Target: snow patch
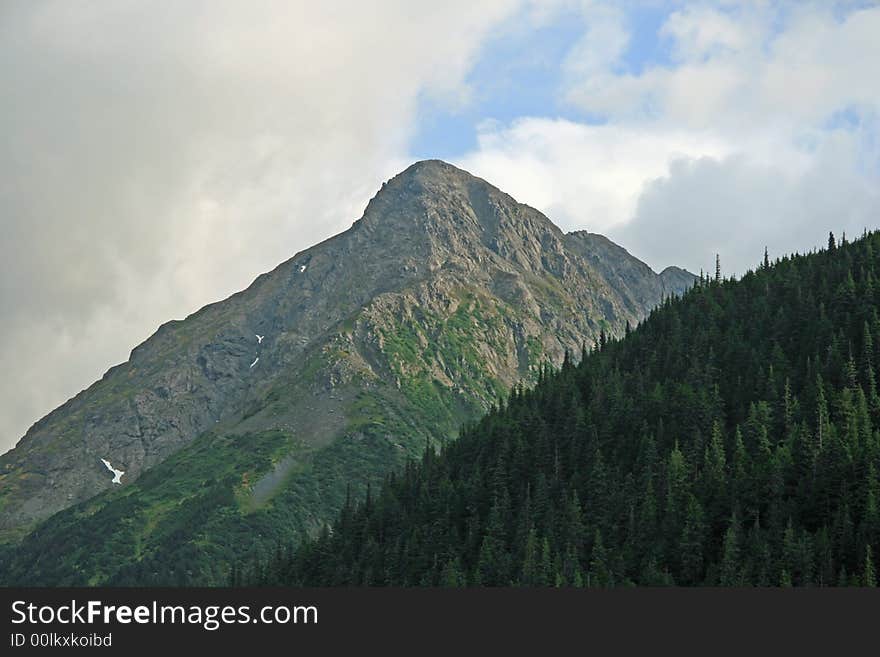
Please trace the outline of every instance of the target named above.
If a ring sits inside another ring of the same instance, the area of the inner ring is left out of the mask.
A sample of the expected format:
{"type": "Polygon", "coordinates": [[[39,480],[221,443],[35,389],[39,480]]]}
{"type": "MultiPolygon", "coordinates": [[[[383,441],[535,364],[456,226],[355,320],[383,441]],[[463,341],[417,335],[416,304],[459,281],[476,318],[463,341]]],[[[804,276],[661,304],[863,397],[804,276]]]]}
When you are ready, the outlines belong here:
{"type": "Polygon", "coordinates": [[[124,471],[118,470],[112,467],[112,466],[108,460],[101,458],[102,463],[106,466],[107,469],[111,471],[114,475],[111,483],[117,484],[121,484],[121,477],[124,473],[124,471]]]}

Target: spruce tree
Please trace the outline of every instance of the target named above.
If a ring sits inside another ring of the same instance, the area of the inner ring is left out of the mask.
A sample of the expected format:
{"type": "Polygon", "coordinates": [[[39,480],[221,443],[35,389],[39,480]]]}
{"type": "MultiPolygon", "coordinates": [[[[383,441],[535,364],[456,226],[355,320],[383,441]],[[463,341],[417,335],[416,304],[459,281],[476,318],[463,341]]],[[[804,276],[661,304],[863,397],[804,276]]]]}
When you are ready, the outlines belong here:
{"type": "Polygon", "coordinates": [[[862,584],[866,587],[877,587],[877,582],[876,573],[871,553],[871,547],[867,545],[866,550],[863,574],[863,579],[862,584]]]}

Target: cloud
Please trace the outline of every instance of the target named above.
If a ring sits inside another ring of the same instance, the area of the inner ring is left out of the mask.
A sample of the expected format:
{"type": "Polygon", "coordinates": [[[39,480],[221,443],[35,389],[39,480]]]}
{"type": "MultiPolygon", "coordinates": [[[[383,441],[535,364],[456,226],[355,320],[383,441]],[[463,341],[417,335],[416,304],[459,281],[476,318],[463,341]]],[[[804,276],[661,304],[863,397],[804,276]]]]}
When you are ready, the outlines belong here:
{"type": "Polygon", "coordinates": [[[0,452],[13,445],[31,422],[93,381],[164,321],[190,313],[206,303],[228,295],[302,248],[350,225],[383,179],[403,168],[420,98],[428,96],[451,107],[467,100],[466,74],[490,29],[522,8],[519,0],[453,1],[436,4],[394,0],[366,3],[213,0],[162,5],[136,0],[73,3],[57,1],[3,3],[0,13],[0,140],[0,372],[0,452]]]}
{"type": "Polygon", "coordinates": [[[719,159],[705,158],[672,160],[667,175],[647,183],[639,197],[633,219],[611,231],[611,237],[626,246],[635,254],[660,267],[670,264],[684,266],[693,271],[712,271],[715,254],[720,254],[725,275],[742,274],[760,263],[765,246],[773,258],[797,251],[802,253],[825,243],[829,231],[854,237],[862,234],[863,230],[877,227],[880,208],[880,188],[853,170],[855,137],[842,134],[826,143],[806,172],[791,173],[783,168],[762,166],[739,154],[719,159]]]}
{"type": "Polygon", "coordinates": [[[665,23],[660,31],[661,35],[670,38],[673,43],[673,52],[678,62],[704,62],[709,59],[730,54],[738,54],[744,51],[755,41],[754,34],[755,29],[763,36],[763,26],[751,20],[746,26],[729,15],[710,7],[697,5],[693,5],[683,10],[673,13],[665,23]],[[753,33],[750,38],[749,27],[753,33]]]}
{"type": "Polygon", "coordinates": [[[568,76],[588,83],[604,77],[614,68],[630,43],[630,36],[624,25],[623,11],[611,5],[591,5],[586,12],[588,17],[583,35],[571,49],[562,64],[563,71],[568,76]]]}
{"type": "MultiPolygon", "coordinates": [[[[880,28],[880,7],[855,10],[838,20],[831,4],[794,5],[784,14],[777,3],[746,4],[725,12],[710,4],[692,4],[669,15],[659,34],[669,40],[674,59],[673,66],[653,66],[638,74],[615,70],[616,61],[591,76],[570,75],[566,90],[569,101],[586,111],[619,120],[643,120],[698,129],[727,130],[754,129],[759,124],[775,130],[797,130],[805,123],[815,123],[841,107],[877,107],[880,103],[880,88],[876,74],[880,67],[880,51],[875,38],[880,28]]],[[[623,27],[625,18],[617,18],[623,27]]]]}
{"type": "Polygon", "coordinates": [[[852,3],[746,3],[708,2],[681,4],[666,17],[655,36],[669,54],[665,61],[649,62],[635,72],[626,65],[628,50],[645,45],[633,43],[633,10],[622,11],[618,2],[584,12],[585,34],[566,56],[561,96],[582,119],[521,118],[509,124],[484,123],[477,148],[460,161],[546,212],[565,227],[605,231],[657,269],[673,264],[695,269],[713,267],[715,253],[720,252],[726,273],[741,273],[758,262],[766,244],[775,256],[825,243],[828,231],[859,233],[880,223],[880,41],[880,6],[860,7],[852,3]]]}
{"type": "Polygon", "coordinates": [[[670,160],[708,155],[723,157],[730,151],[727,145],[710,137],[684,131],[657,132],[632,126],[589,125],[562,119],[527,118],[516,121],[509,126],[488,122],[479,130],[477,150],[457,160],[457,164],[483,177],[523,202],[539,208],[565,229],[589,228],[594,231],[607,231],[630,220],[635,213],[639,196],[645,181],[665,176],[670,160]]]}

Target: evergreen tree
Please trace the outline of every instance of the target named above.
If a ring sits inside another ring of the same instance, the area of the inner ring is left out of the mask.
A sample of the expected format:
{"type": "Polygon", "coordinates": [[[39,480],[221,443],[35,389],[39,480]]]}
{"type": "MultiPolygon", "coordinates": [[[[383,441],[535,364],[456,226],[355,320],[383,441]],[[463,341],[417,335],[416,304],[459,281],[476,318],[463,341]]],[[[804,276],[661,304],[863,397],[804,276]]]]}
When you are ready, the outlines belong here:
{"type": "Polygon", "coordinates": [[[729,526],[724,537],[721,566],[720,567],[720,585],[729,587],[742,585],[740,554],[740,532],[739,521],[735,511],[731,518],[729,526]]]}
{"type": "Polygon", "coordinates": [[[866,549],[866,553],[863,574],[863,585],[867,587],[877,587],[877,582],[876,573],[872,558],[870,545],[866,549]]]}
{"type": "Polygon", "coordinates": [[[614,585],[614,579],[609,564],[609,558],[603,543],[601,532],[597,529],[594,537],[590,563],[590,569],[588,579],[589,586],[597,588],[609,587],[614,585]]]}

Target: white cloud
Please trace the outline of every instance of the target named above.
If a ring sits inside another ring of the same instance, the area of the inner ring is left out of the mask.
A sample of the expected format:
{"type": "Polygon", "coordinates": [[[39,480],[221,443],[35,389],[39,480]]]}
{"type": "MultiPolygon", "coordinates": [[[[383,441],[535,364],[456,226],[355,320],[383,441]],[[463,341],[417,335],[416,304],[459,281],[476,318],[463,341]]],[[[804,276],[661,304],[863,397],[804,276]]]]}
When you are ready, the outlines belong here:
{"type": "Polygon", "coordinates": [[[648,64],[638,74],[624,70],[623,59],[631,39],[624,11],[585,12],[585,35],[566,58],[563,94],[568,103],[592,116],[605,117],[601,125],[523,118],[509,125],[485,124],[476,150],[461,161],[547,213],[566,227],[606,231],[657,268],[672,264],[712,267],[714,252],[721,252],[728,273],[741,272],[758,262],[765,243],[777,254],[824,243],[828,230],[855,232],[880,225],[880,41],[880,6],[853,10],[825,3],[686,3],[669,16],[659,33],[671,50],[669,64],[648,64]]]}
{"type": "Polygon", "coordinates": [[[673,51],[678,61],[697,62],[729,53],[741,53],[754,39],[749,37],[748,28],[761,30],[762,26],[753,24],[747,27],[721,11],[712,7],[693,5],[683,10],[672,14],[660,30],[660,34],[673,40],[673,51]]]}
{"type": "MultiPolygon", "coordinates": [[[[773,129],[796,129],[804,122],[818,122],[837,109],[848,106],[880,106],[880,85],[877,74],[880,69],[880,52],[875,35],[880,33],[880,6],[854,11],[839,21],[828,4],[794,5],[781,28],[779,12],[773,4],[763,3],[725,12],[700,4],[691,4],[670,16],[659,33],[669,39],[675,60],[672,66],[651,66],[638,75],[615,70],[616,60],[597,72],[590,66],[586,75],[569,74],[567,85],[568,98],[573,104],[589,112],[606,115],[615,120],[641,120],[692,128],[721,130],[754,129],[760,124],[773,129]]],[[[625,18],[617,17],[619,29],[625,29],[625,18]]],[[[568,71],[577,71],[577,67],[569,62],[568,71]]]]}
{"type": "Polygon", "coordinates": [[[629,44],[630,36],[623,23],[623,13],[613,6],[588,6],[585,11],[589,17],[583,35],[571,49],[563,63],[563,70],[566,75],[585,81],[589,81],[606,75],[617,63],[629,44]]]}
{"type": "Polygon", "coordinates": [[[479,149],[456,162],[461,166],[513,194],[520,201],[539,208],[565,229],[586,228],[595,231],[606,231],[633,218],[641,189],[645,182],[665,175],[670,160],[707,155],[723,158],[730,148],[719,140],[694,132],[677,131],[656,132],[633,126],[587,125],[565,120],[532,118],[519,120],[508,126],[486,123],[478,134],[479,149]]]}
{"type": "Polygon", "coordinates": [[[644,185],[633,220],[611,231],[611,237],[659,268],[671,264],[683,265],[693,271],[713,269],[715,253],[721,254],[725,275],[740,274],[759,265],[765,246],[774,258],[794,251],[803,252],[824,244],[829,231],[856,237],[866,228],[877,228],[880,215],[880,189],[853,170],[857,136],[839,133],[826,141],[807,171],[794,173],[783,168],[763,166],[740,154],[721,159],[705,158],[672,161],[667,175],[644,185]]]}
{"type": "Polygon", "coordinates": [[[228,1],[161,4],[136,0],[73,3],[62,1],[4,3],[0,13],[0,133],[4,142],[0,155],[0,372],[0,452],[13,445],[31,422],[93,381],[162,323],[240,289],[261,272],[320,239],[348,227],[383,180],[403,167],[420,97],[426,94],[454,106],[468,97],[464,79],[488,31],[521,7],[521,0],[453,1],[441,3],[228,1]]]}

